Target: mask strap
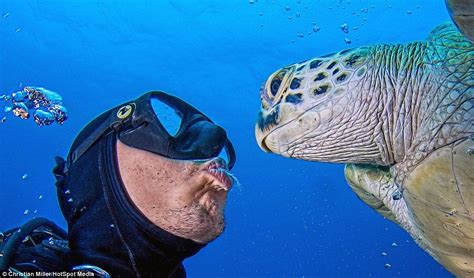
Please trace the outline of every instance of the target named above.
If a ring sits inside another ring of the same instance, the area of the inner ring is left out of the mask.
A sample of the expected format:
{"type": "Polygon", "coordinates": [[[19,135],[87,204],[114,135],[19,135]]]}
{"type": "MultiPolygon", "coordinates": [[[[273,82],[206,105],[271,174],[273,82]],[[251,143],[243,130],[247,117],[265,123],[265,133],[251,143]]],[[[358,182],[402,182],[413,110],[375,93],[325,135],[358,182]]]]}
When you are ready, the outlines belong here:
{"type": "Polygon", "coordinates": [[[97,142],[97,140],[110,130],[110,125],[108,121],[107,121],[103,123],[92,133],[92,134],[77,147],[71,155],[70,159],[68,159],[67,163],[64,168],[64,173],[68,173],[68,168],[78,160],[91,146],[97,142]]]}
{"type": "MultiPolygon", "coordinates": [[[[71,165],[77,161],[80,157],[96,143],[101,137],[120,130],[122,128],[129,117],[124,118],[122,119],[116,116],[114,111],[113,114],[114,116],[110,117],[111,119],[103,122],[100,126],[96,128],[94,132],[87,137],[72,153],[70,158],[67,162],[64,168],[64,173],[66,174],[71,165]]],[[[133,103],[133,107],[132,114],[135,108],[133,103]]]]}

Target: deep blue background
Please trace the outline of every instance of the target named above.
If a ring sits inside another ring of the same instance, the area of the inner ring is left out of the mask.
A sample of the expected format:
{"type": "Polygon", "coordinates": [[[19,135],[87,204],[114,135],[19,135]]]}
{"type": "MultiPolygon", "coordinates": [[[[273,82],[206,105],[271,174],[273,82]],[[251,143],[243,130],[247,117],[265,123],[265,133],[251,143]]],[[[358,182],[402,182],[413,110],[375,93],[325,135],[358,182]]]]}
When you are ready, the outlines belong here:
{"type": "Polygon", "coordinates": [[[61,93],[71,116],[64,126],[37,127],[32,121],[22,121],[9,115],[6,123],[0,125],[0,229],[10,228],[29,219],[37,208],[38,214],[65,224],[57,205],[51,171],[54,155],[65,155],[75,135],[87,122],[102,111],[153,89],[161,89],[175,94],[190,102],[226,128],[238,151],[238,162],[234,170],[242,185],[231,192],[227,209],[227,228],[224,234],[196,256],[186,261],[189,277],[276,276],[362,276],[445,277],[450,275],[427,254],[419,248],[403,230],[380,216],[357,199],[344,180],[342,165],[314,163],[286,159],[262,153],[254,142],[254,122],[259,104],[258,89],[269,74],[287,64],[349,47],[344,41],[345,37],[352,39],[351,47],[384,42],[404,42],[424,39],[430,30],[448,17],[443,0],[370,0],[335,1],[295,0],[279,1],[261,0],[251,5],[248,0],[112,1],[88,1],[84,0],[40,1],[0,0],[0,15],[9,14],[0,18],[0,94],[14,92],[21,84],[42,86],[61,93]],[[308,35],[313,21],[321,27],[319,32],[308,35]],[[338,26],[347,22],[352,30],[345,35],[338,26]],[[386,263],[392,264],[391,270],[383,268],[386,263]],[[24,173],[28,174],[26,181],[21,178],[24,173]],[[30,215],[23,215],[28,208],[30,215]]]}

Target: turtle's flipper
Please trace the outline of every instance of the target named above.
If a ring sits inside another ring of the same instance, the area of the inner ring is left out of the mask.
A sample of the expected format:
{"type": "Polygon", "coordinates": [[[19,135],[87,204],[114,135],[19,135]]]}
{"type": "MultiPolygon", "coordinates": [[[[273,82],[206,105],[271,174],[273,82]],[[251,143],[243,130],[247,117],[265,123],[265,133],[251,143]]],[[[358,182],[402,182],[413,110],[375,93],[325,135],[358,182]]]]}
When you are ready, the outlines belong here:
{"type": "Polygon", "coordinates": [[[360,199],[383,216],[388,219],[398,224],[411,233],[413,231],[410,223],[406,204],[393,178],[392,177],[388,168],[374,165],[358,164],[347,164],[345,168],[345,177],[351,187],[360,199]]]}

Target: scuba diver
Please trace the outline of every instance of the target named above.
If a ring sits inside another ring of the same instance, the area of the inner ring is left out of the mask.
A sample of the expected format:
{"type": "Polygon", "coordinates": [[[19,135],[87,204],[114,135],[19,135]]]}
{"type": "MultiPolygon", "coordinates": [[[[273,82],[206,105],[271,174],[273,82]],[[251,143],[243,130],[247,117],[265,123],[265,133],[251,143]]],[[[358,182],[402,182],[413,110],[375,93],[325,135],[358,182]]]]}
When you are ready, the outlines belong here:
{"type": "Polygon", "coordinates": [[[56,156],[57,166],[52,170],[56,178],[57,194],[61,210],[68,224],[67,233],[48,219],[36,218],[20,227],[0,234],[0,271],[16,272],[20,274],[59,271],[74,271],[101,277],[186,277],[182,261],[194,255],[224,231],[224,209],[228,192],[236,181],[230,171],[236,160],[235,153],[224,129],[214,123],[202,113],[179,98],[157,91],[144,94],[135,100],[116,107],[100,115],[86,126],[74,140],[66,160],[56,156]]]}

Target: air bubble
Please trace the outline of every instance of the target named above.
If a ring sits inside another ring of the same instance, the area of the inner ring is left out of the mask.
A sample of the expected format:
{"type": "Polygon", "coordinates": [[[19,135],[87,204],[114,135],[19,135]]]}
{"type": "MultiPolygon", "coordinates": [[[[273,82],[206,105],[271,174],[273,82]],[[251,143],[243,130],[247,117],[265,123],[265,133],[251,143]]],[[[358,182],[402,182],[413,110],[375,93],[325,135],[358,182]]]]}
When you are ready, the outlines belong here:
{"type": "Polygon", "coordinates": [[[23,90],[13,93],[10,95],[4,95],[0,96],[0,100],[11,101],[11,104],[6,104],[4,107],[4,112],[12,112],[14,115],[23,119],[28,119],[32,113],[34,120],[38,126],[51,125],[54,121],[61,125],[66,121],[68,117],[66,108],[62,104],[62,97],[57,93],[41,87],[27,87],[29,86],[23,88],[23,90]]]}
{"type": "Polygon", "coordinates": [[[402,194],[399,190],[395,190],[392,194],[392,199],[395,200],[400,200],[402,198],[402,194]]]}
{"type": "Polygon", "coordinates": [[[345,23],[340,26],[341,30],[345,33],[349,33],[349,27],[347,23],[345,23]]]}
{"type": "Polygon", "coordinates": [[[16,116],[22,119],[28,119],[29,117],[30,116],[28,107],[22,102],[15,102],[13,106],[12,113],[16,116]]]}
{"type": "Polygon", "coordinates": [[[34,118],[35,123],[39,126],[42,126],[49,125],[55,121],[55,119],[54,115],[49,112],[44,111],[40,110],[36,110],[33,116],[34,118]]]}

